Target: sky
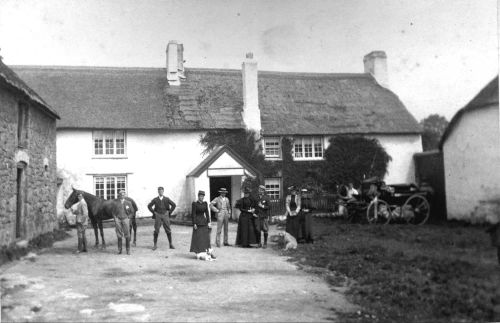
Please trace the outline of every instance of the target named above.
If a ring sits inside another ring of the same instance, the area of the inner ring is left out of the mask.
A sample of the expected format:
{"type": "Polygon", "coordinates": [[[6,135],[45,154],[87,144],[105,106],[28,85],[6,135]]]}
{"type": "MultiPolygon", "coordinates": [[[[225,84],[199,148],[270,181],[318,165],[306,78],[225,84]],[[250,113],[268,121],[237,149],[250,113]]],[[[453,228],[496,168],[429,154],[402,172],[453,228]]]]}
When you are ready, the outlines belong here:
{"type": "Polygon", "coordinates": [[[240,69],[247,52],[253,52],[260,70],[326,73],[363,73],[363,56],[374,50],[386,51],[390,87],[418,121],[435,112],[449,119],[498,74],[498,16],[496,0],[274,0],[146,1],[128,0],[0,0],[0,54],[7,65],[105,66],[130,67],[166,67],[165,49],[169,40],[176,40],[184,44],[185,67],[222,68],[240,69]]]}

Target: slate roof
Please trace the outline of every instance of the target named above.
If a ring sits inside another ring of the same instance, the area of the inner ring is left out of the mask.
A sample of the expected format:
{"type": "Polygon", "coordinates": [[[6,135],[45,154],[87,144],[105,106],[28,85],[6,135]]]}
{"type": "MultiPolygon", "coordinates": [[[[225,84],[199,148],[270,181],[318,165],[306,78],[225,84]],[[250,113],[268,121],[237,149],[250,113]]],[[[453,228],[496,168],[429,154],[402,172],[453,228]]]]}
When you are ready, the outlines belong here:
{"type": "MultiPolygon", "coordinates": [[[[57,128],[109,128],[132,129],[244,129],[241,113],[243,109],[242,84],[241,70],[194,69],[186,68],[186,79],[180,87],[168,86],[165,69],[159,68],[120,68],[19,66],[14,69],[59,112],[62,118],[57,128]],[[75,114],[87,117],[75,119],[75,114]]],[[[380,86],[370,74],[331,74],[263,72],[259,74],[259,100],[263,135],[362,134],[420,133],[421,129],[417,122],[394,93],[380,86]]]]}
{"type": "Polygon", "coordinates": [[[484,87],[469,103],[458,111],[453,117],[447,127],[441,138],[439,145],[441,151],[443,146],[446,140],[451,134],[460,120],[463,115],[468,112],[493,105],[499,106],[499,77],[498,75],[484,87]]]}
{"type": "Polygon", "coordinates": [[[6,65],[2,61],[0,57],[0,81],[4,83],[8,86],[15,90],[20,92],[30,100],[37,103],[40,108],[41,108],[56,118],[59,118],[57,112],[53,109],[33,90],[11,69],[6,65]]]}

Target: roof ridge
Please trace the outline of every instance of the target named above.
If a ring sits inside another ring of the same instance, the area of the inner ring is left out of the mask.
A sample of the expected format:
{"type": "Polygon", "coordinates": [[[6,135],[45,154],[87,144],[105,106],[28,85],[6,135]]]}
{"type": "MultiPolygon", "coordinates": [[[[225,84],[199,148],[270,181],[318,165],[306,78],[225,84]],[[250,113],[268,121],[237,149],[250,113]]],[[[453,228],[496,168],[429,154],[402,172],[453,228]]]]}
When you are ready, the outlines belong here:
{"type": "MultiPolygon", "coordinates": [[[[94,71],[159,71],[166,69],[163,67],[121,67],[99,66],[76,66],[54,65],[11,65],[12,68],[19,69],[46,70],[66,70],[71,71],[71,70],[94,71]]],[[[324,77],[347,78],[368,78],[372,75],[368,73],[332,73],[310,72],[301,72],[279,71],[259,70],[257,75],[265,77],[279,76],[310,77],[324,77]]],[[[237,73],[241,73],[240,69],[207,68],[192,67],[185,67],[186,72],[217,73],[226,73],[230,74],[237,73]]]]}

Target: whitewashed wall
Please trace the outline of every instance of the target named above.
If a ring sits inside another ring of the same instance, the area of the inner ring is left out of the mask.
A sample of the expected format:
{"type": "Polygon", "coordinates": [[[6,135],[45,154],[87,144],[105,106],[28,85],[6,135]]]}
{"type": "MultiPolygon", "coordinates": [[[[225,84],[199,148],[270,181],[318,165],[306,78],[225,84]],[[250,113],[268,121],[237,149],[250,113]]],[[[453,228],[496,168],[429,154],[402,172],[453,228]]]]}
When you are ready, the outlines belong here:
{"type": "Polygon", "coordinates": [[[378,139],[381,144],[385,149],[388,154],[392,157],[392,161],[388,164],[388,172],[383,180],[388,184],[409,183],[415,183],[415,167],[413,159],[413,155],[416,153],[422,152],[422,143],[420,135],[413,135],[379,135],[372,137],[378,139]]]}
{"type": "Polygon", "coordinates": [[[443,152],[445,175],[446,199],[448,215],[448,219],[466,220],[473,222],[481,222],[487,220],[488,214],[500,214],[499,204],[500,200],[500,134],[498,121],[499,115],[498,105],[492,107],[473,110],[465,113],[461,118],[443,145],[443,152]]]}
{"type": "Polygon", "coordinates": [[[165,189],[165,195],[170,197],[178,206],[176,213],[186,212],[189,208],[191,203],[196,197],[187,196],[187,188],[186,175],[196,167],[206,156],[202,156],[203,147],[198,143],[203,132],[142,131],[127,131],[126,148],[126,158],[92,158],[93,146],[91,130],[57,130],[57,162],[59,170],[59,176],[65,179],[58,197],[58,214],[63,213],[63,204],[68,195],[71,186],[93,193],[93,174],[127,174],[128,190],[128,195],[135,200],[139,208],[138,216],[150,216],[147,205],[157,194],[157,187],[162,185],[165,189]]]}

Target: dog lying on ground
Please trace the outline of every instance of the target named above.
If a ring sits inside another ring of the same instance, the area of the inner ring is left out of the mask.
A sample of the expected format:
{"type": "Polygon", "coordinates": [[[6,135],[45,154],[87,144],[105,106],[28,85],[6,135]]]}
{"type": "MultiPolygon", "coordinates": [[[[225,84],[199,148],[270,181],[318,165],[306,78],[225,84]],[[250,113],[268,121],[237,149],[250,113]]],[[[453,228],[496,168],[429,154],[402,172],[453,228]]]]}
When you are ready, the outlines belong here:
{"type": "Polygon", "coordinates": [[[297,242],[295,238],[287,232],[281,232],[277,234],[279,235],[272,236],[271,239],[272,242],[275,242],[280,246],[284,248],[284,250],[295,249],[297,248],[297,242]]]}
{"type": "Polygon", "coordinates": [[[211,261],[215,260],[217,258],[212,254],[213,250],[214,249],[208,249],[207,251],[198,253],[196,255],[196,259],[200,260],[211,261]]]}

